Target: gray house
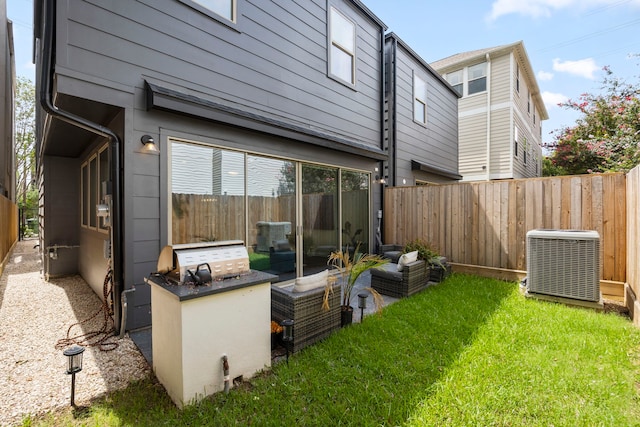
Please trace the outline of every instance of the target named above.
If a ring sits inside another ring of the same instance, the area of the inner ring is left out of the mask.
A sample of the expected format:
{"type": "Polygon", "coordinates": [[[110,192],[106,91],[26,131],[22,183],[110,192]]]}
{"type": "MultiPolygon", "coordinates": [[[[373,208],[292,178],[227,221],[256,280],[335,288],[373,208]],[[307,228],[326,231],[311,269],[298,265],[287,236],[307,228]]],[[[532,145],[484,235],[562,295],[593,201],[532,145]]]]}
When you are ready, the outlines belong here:
{"type": "Polygon", "coordinates": [[[2,88],[0,92],[0,194],[10,200],[15,202],[15,171],[14,120],[14,109],[13,105],[15,90],[15,64],[13,40],[13,26],[11,21],[7,19],[5,0],[0,0],[0,67],[2,71],[0,75],[0,84],[2,88]]]}
{"type": "MultiPolygon", "coordinates": [[[[455,175],[457,164],[455,93],[405,46],[393,56],[410,58],[427,87],[427,124],[419,128],[427,135],[426,144],[401,150],[387,135],[385,57],[394,38],[385,38],[386,26],[358,0],[319,0],[314,2],[150,0],[105,3],[92,0],[36,0],[34,25],[39,101],[37,136],[41,201],[41,245],[46,277],[78,273],[102,296],[108,265],[112,269],[114,311],[117,328],[133,329],[150,324],[150,291],[143,279],[156,270],[158,257],[164,245],[233,240],[245,241],[252,269],[268,271],[283,281],[326,269],[327,254],[340,248],[376,250],[374,228],[382,202],[382,173],[428,181],[455,175]],[[126,298],[127,314],[121,313],[126,298]]],[[[406,132],[404,114],[414,115],[404,106],[394,110],[394,133],[406,132]]]]}
{"type": "Polygon", "coordinates": [[[386,35],[385,51],[388,83],[386,96],[388,116],[386,138],[386,145],[390,158],[385,167],[385,174],[391,186],[411,185],[433,183],[450,183],[463,178],[458,173],[458,94],[449,83],[393,32],[386,35]]]}

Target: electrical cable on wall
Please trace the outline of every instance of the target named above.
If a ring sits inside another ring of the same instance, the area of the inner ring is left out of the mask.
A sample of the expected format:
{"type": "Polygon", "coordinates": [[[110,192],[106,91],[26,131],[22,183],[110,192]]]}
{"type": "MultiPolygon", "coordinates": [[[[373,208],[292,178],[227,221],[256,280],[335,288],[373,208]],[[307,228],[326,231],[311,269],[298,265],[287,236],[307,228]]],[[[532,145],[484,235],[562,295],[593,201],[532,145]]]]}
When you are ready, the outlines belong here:
{"type": "Polygon", "coordinates": [[[62,349],[75,344],[86,347],[98,347],[102,351],[108,351],[115,350],[118,346],[118,342],[109,341],[110,338],[114,337],[115,330],[112,304],[110,304],[113,285],[113,273],[110,260],[108,260],[107,272],[103,284],[103,301],[101,307],[93,314],[87,318],[79,322],[74,323],[68,328],[66,338],[60,339],[56,345],[56,349],[62,349]],[[102,313],[103,315],[103,323],[100,329],[82,334],[71,336],[71,331],[75,326],[79,326],[92,320],[102,313]]]}

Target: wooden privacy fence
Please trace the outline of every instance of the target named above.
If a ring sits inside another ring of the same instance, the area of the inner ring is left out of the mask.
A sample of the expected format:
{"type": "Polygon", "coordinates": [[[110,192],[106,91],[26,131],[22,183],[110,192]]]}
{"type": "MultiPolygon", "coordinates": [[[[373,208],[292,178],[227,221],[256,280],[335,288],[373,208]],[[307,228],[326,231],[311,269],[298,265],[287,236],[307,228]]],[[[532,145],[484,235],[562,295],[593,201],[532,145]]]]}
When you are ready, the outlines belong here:
{"type": "MultiPolygon", "coordinates": [[[[639,251],[640,240],[640,165],[627,174],[627,237],[628,241],[627,250],[627,270],[626,281],[634,292],[636,299],[640,292],[640,249],[639,251]]],[[[635,316],[634,320],[640,327],[640,316],[635,316]]],[[[631,304],[627,303],[627,306],[634,310],[631,306],[636,301],[632,301],[631,304]]]]}
{"type": "Polygon", "coordinates": [[[2,273],[4,265],[5,259],[7,255],[18,238],[18,210],[17,206],[4,196],[0,196],[0,274],[2,273]]]}
{"type": "Polygon", "coordinates": [[[519,271],[526,271],[526,232],[533,229],[572,229],[597,230],[600,236],[601,279],[622,283],[626,281],[626,181],[624,173],[589,175],[453,184],[448,185],[386,188],[384,198],[384,242],[404,244],[416,238],[424,239],[455,263],[519,271]]]}

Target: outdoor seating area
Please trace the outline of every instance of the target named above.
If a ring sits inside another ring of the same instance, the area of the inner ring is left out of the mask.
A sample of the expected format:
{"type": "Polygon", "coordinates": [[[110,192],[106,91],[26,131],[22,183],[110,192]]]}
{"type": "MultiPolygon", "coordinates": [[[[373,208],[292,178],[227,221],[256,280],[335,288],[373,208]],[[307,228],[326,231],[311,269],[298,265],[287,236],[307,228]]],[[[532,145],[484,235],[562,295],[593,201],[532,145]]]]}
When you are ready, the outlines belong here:
{"type": "Polygon", "coordinates": [[[428,281],[429,268],[423,260],[416,260],[403,265],[394,263],[387,264],[378,269],[371,269],[371,287],[381,294],[392,296],[400,298],[412,295],[426,288],[428,281]]]}
{"type": "MultiPolygon", "coordinates": [[[[326,337],[333,331],[340,328],[341,323],[340,316],[340,306],[341,286],[338,282],[331,285],[328,297],[329,311],[322,310],[327,275],[326,271],[322,274],[324,282],[318,280],[318,286],[308,290],[298,291],[296,282],[286,285],[271,285],[271,316],[273,320],[279,323],[286,319],[294,320],[294,332],[290,350],[294,353],[326,337]]],[[[298,283],[303,283],[308,277],[296,279],[298,283]]]]}

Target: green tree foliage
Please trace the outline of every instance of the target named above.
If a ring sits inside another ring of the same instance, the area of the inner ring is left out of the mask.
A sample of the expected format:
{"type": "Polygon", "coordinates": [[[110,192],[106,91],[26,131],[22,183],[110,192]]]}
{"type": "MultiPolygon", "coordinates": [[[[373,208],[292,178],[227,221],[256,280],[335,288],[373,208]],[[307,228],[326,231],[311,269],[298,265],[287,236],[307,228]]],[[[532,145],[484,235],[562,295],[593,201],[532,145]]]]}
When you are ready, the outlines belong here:
{"type": "Polygon", "coordinates": [[[547,162],[542,166],[544,175],[568,175],[603,172],[627,172],[640,163],[640,83],[630,84],[614,76],[611,70],[605,66],[604,70],[606,74],[603,80],[603,93],[596,95],[588,93],[582,94],[577,101],[570,100],[560,105],[564,108],[577,111],[582,114],[573,127],[567,127],[556,132],[555,139],[551,147],[554,151],[547,162]]]}
{"type": "Polygon", "coordinates": [[[34,190],[35,180],[35,87],[32,81],[27,78],[19,76],[16,82],[15,107],[15,133],[16,155],[16,199],[20,207],[33,208],[37,206],[37,191],[34,190]]]}

